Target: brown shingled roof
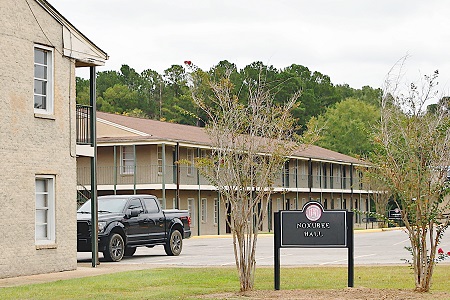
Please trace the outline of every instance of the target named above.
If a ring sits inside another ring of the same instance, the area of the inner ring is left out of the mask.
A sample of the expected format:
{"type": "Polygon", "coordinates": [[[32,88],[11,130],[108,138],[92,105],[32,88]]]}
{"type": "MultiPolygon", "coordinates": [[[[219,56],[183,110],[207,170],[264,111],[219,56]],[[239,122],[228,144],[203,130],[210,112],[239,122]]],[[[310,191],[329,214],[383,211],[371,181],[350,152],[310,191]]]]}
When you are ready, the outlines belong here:
{"type": "MultiPolygon", "coordinates": [[[[103,137],[98,139],[99,144],[109,142],[141,141],[164,140],[188,143],[200,145],[209,145],[210,141],[209,137],[203,128],[199,127],[159,121],[148,119],[131,117],[120,115],[101,112],[97,112],[97,118],[111,122],[150,135],[148,136],[139,136],[133,135],[118,137],[103,137]]],[[[359,164],[366,164],[355,158],[317,146],[311,145],[304,149],[300,149],[293,154],[293,156],[304,158],[359,164]]]]}

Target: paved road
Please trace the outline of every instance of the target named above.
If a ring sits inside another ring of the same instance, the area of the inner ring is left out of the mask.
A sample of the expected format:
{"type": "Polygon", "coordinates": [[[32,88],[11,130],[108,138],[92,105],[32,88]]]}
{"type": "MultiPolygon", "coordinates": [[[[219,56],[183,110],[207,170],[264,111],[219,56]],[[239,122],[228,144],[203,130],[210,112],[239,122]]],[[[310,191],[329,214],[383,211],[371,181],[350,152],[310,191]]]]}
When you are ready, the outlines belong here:
{"type": "MultiPolygon", "coordinates": [[[[213,237],[194,237],[184,241],[182,254],[177,257],[166,256],[162,245],[151,248],[139,247],[133,257],[123,259],[119,264],[169,265],[174,266],[231,266],[235,265],[231,237],[213,237]]],[[[406,233],[400,230],[393,231],[371,232],[362,231],[355,234],[355,248],[354,259],[355,265],[371,265],[404,264],[403,259],[410,259],[410,254],[403,248],[410,245],[406,233]]],[[[330,249],[318,248],[313,249],[299,248],[282,248],[281,253],[281,266],[308,265],[347,265],[347,249],[334,248],[330,249]]],[[[273,266],[273,235],[264,234],[259,236],[257,248],[257,266],[273,266]]],[[[450,235],[446,234],[440,246],[446,251],[450,251],[450,235]]],[[[78,262],[90,262],[91,253],[78,253],[78,262]]],[[[102,254],[100,256],[102,262],[102,254]]]]}

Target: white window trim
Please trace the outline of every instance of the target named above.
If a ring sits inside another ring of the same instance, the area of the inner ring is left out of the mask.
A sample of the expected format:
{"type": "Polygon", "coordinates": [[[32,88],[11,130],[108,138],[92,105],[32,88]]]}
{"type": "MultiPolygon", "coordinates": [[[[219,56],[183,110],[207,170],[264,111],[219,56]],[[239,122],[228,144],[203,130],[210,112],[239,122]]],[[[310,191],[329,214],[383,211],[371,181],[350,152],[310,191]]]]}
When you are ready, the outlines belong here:
{"type": "MultiPolygon", "coordinates": [[[[54,115],[54,49],[46,46],[35,44],[33,50],[33,58],[34,56],[34,49],[38,49],[46,52],[48,57],[47,58],[47,85],[46,104],[47,108],[45,109],[34,108],[34,112],[37,114],[50,115],[54,115]]],[[[34,76],[34,67],[36,64],[35,59],[33,59],[33,88],[34,86],[34,79],[37,79],[34,76]]],[[[33,91],[33,108],[34,106],[34,93],[33,91]]]]}
{"type": "Polygon", "coordinates": [[[207,199],[205,198],[201,198],[201,221],[202,223],[206,223],[207,221],[207,199]]]}
{"type": "Polygon", "coordinates": [[[193,198],[188,198],[187,201],[187,207],[188,213],[191,219],[191,227],[195,227],[195,202],[193,198]]]}
{"type": "Polygon", "coordinates": [[[218,198],[214,198],[214,215],[213,224],[216,225],[218,224],[219,214],[219,202],[218,198]]]}
{"type": "Polygon", "coordinates": [[[163,172],[163,159],[162,150],[162,146],[158,145],[157,148],[157,170],[158,176],[162,176],[163,172]]]}
{"type": "Polygon", "coordinates": [[[56,228],[55,205],[55,175],[35,175],[35,189],[36,187],[36,180],[45,180],[48,184],[47,189],[48,187],[47,194],[47,208],[37,207],[36,204],[36,196],[37,192],[35,190],[35,211],[42,209],[47,209],[47,239],[38,239],[36,236],[36,231],[37,221],[35,215],[35,245],[48,245],[55,244],[56,240],[56,228]]]}
{"type": "Polygon", "coordinates": [[[120,174],[123,175],[134,175],[134,167],[136,163],[135,155],[134,151],[133,146],[120,146],[120,174]],[[127,151],[124,150],[128,148],[130,148],[132,149],[132,153],[131,151],[133,157],[132,159],[126,158],[124,156],[124,151],[128,153],[130,153],[131,152],[127,151]],[[130,161],[132,160],[133,162],[133,168],[131,168],[125,164],[125,161],[130,161]]]}
{"type": "Polygon", "coordinates": [[[193,176],[194,170],[194,149],[190,148],[187,148],[187,160],[190,163],[187,168],[187,176],[193,176]]]}

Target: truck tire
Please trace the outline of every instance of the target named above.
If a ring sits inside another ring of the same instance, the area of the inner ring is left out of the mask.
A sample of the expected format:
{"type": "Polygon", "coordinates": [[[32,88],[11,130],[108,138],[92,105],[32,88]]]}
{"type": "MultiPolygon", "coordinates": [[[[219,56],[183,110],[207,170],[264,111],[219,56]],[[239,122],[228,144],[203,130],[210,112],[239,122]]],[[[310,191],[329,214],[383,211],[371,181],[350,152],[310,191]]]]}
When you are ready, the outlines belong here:
{"type": "Polygon", "coordinates": [[[136,251],[136,247],[128,247],[125,249],[124,256],[133,256],[136,251]]]}
{"type": "Polygon", "coordinates": [[[181,232],[177,230],[174,230],[170,232],[169,238],[164,246],[165,251],[168,256],[177,256],[181,253],[182,249],[182,242],[183,244],[181,232]]]}
{"type": "Polygon", "coordinates": [[[124,241],[121,235],[117,233],[112,233],[109,237],[106,249],[103,253],[104,257],[107,261],[112,261],[116,262],[121,260],[123,257],[125,248],[124,241]]]}

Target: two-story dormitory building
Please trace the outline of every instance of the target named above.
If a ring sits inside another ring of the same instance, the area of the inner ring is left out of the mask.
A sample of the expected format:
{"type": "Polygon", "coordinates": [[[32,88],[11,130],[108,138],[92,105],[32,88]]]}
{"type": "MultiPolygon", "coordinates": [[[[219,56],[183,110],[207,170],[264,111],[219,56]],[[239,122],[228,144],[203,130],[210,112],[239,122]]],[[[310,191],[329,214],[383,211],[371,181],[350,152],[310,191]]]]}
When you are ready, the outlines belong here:
{"type": "MultiPolygon", "coordinates": [[[[191,215],[193,234],[199,235],[227,233],[225,205],[219,201],[218,191],[202,177],[194,166],[180,165],[175,162],[182,159],[193,162],[195,158],[206,154],[210,148],[208,136],[203,128],[97,112],[97,182],[99,195],[145,193],[153,194],[159,197],[162,207],[188,209],[191,215]]],[[[310,200],[320,201],[326,209],[352,209],[369,210],[369,191],[364,186],[356,166],[361,165],[361,161],[339,153],[315,146],[311,146],[305,150],[295,153],[280,171],[280,178],[275,184],[275,192],[272,196],[268,216],[262,229],[267,232],[273,229],[273,212],[283,209],[301,209],[304,203],[310,200]]],[[[78,160],[78,182],[80,190],[90,189],[90,174],[89,161],[81,156],[78,160]]],[[[355,216],[355,221],[359,224],[360,218],[355,216]]]]}

